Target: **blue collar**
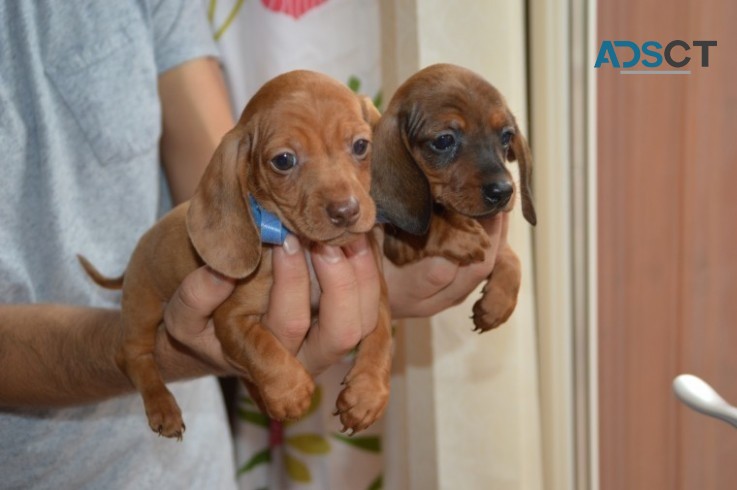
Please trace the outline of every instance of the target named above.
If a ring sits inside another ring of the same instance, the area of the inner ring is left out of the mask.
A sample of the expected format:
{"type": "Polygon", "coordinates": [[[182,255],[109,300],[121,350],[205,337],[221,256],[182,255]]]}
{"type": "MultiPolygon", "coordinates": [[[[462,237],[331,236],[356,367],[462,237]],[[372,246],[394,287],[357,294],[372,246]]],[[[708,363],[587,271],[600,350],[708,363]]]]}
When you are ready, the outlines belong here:
{"type": "Polygon", "coordinates": [[[252,215],[256,225],[260,233],[262,243],[277,245],[282,245],[289,231],[282,223],[277,216],[264,209],[250,193],[248,196],[252,215]]]}

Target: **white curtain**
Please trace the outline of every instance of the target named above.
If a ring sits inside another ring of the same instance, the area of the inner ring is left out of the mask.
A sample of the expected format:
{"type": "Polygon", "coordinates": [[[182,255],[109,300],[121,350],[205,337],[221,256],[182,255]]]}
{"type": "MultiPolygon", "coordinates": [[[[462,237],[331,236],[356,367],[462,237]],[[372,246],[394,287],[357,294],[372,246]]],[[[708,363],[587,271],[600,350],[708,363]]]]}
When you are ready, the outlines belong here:
{"type": "Polygon", "coordinates": [[[323,72],[355,87],[362,93],[374,97],[380,92],[381,77],[378,0],[210,0],[212,24],[220,45],[234,106],[239,114],[253,93],[265,82],[276,75],[295,69],[309,69],[323,72]]]}

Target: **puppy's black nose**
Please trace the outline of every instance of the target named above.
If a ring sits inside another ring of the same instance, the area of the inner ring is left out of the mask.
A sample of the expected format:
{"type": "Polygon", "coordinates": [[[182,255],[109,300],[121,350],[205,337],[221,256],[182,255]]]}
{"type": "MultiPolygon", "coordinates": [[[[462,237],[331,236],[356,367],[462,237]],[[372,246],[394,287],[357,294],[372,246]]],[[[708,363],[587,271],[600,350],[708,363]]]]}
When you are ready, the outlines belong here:
{"type": "Polygon", "coordinates": [[[486,202],[496,207],[502,207],[506,205],[510,199],[513,193],[513,186],[511,182],[504,180],[491,183],[484,186],[483,189],[484,198],[486,202]]]}
{"type": "Polygon", "coordinates": [[[358,219],[360,211],[359,203],[355,197],[351,197],[345,201],[335,202],[331,202],[327,207],[327,213],[331,221],[335,226],[346,227],[353,225],[358,219]]]}

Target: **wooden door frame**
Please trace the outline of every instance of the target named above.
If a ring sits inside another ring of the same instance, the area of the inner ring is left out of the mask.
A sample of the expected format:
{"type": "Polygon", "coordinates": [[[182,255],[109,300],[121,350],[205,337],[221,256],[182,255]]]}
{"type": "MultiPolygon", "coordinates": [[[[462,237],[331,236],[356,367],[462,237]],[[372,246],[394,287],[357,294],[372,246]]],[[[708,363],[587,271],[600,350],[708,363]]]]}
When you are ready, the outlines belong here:
{"type": "Polygon", "coordinates": [[[539,350],[542,416],[544,480],[548,489],[598,489],[598,381],[597,358],[597,265],[596,118],[596,80],[592,60],[596,39],[596,2],[585,0],[528,0],[528,27],[531,141],[536,162],[534,185],[540,225],[535,234],[536,287],[539,333],[539,350]]]}

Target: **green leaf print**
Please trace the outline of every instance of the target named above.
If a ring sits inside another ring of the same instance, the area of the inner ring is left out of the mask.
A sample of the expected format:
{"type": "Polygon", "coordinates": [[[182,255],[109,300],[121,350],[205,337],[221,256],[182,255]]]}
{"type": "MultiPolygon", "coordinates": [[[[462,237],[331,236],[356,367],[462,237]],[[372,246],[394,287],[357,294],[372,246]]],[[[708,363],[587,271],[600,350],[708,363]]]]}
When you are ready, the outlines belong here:
{"type": "Polygon", "coordinates": [[[287,473],[290,478],[295,481],[305,483],[312,482],[310,470],[305,464],[287,453],[284,453],[284,462],[287,473]]]}
{"type": "Polygon", "coordinates": [[[316,385],[311,402],[311,404],[304,416],[306,417],[312,414],[317,410],[320,405],[322,401],[322,390],[320,385],[316,385]]]}
{"type": "Polygon", "coordinates": [[[255,467],[261,464],[269,463],[271,461],[271,457],[270,448],[266,448],[253,456],[242,466],[238,469],[237,476],[250,471],[255,467]]]}
{"type": "Polygon", "coordinates": [[[373,103],[376,108],[380,111],[381,111],[381,107],[383,103],[383,94],[380,90],[374,97],[373,99],[373,103]]]}
{"type": "Polygon", "coordinates": [[[383,475],[379,475],[370,485],[367,489],[368,490],[382,490],[383,488],[383,475]]]}
{"type": "MultiPolygon", "coordinates": [[[[216,29],[213,37],[216,41],[219,40],[234,20],[241,8],[245,0],[237,0],[222,25],[216,29]]],[[[207,13],[209,22],[214,25],[214,18],[217,7],[217,0],[210,0],[207,13]]]]}
{"type": "Polygon", "coordinates": [[[345,443],[360,449],[377,453],[381,452],[381,438],[377,436],[349,437],[338,434],[333,434],[333,437],[345,443]]]}
{"type": "Polygon", "coordinates": [[[361,81],[355,76],[350,76],[347,85],[353,92],[358,93],[360,89],[361,85],[361,81]]]}
{"type": "Polygon", "coordinates": [[[237,408],[237,414],[238,418],[244,421],[261,427],[268,428],[270,424],[269,418],[265,415],[260,412],[246,409],[242,408],[237,408]]]}
{"type": "MultiPolygon", "coordinates": [[[[359,94],[361,89],[362,83],[360,79],[354,75],[351,75],[347,82],[347,86],[355,93],[359,94]]],[[[383,102],[383,95],[381,89],[372,99],[374,106],[381,112],[381,106],[383,102]]]]}
{"type": "Polygon", "coordinates": [[[302,435],[297,435],[286,438],[286,443],[290,446],[299,451],[308,454],[327,454],[330,450],[330,444],[325,438],[317,434],[300,434],[302,435]]]}

